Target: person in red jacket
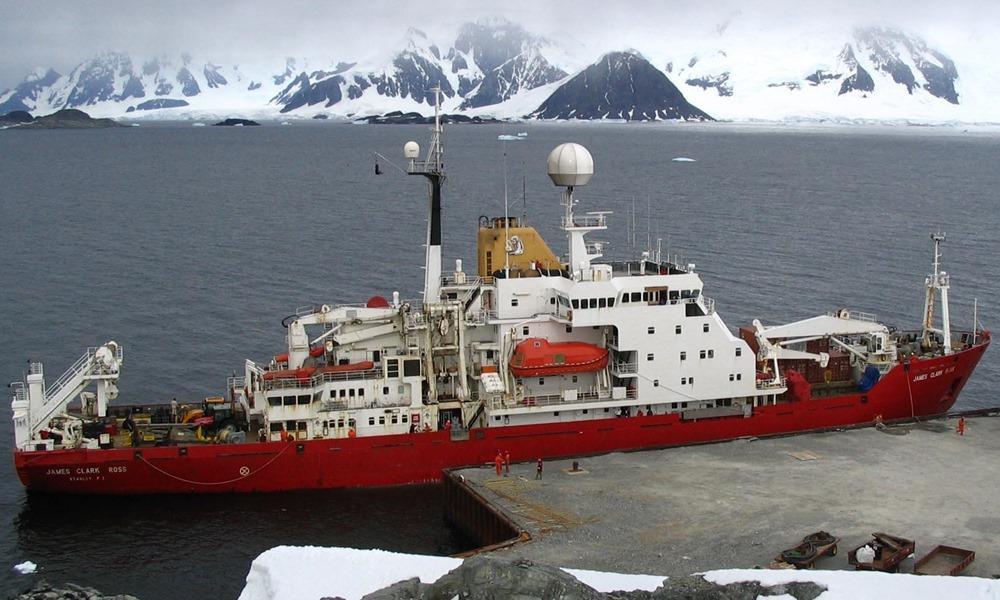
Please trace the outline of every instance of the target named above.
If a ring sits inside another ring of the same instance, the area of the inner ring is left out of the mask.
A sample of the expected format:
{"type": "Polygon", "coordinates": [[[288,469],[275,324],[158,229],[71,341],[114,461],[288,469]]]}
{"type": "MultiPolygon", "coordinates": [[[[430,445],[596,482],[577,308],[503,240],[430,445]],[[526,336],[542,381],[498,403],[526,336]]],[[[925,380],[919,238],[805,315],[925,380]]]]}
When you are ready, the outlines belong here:
{"type": "Polygon", "coordinates": [[[504,456],[504,465],[505,471],[504,475],[505,477],[509,476],[510,470],[510,455],[509,451],[505,451],[504,456]]]}
{"type": "Polygon", "coordinates": [[[495,464],[495,468],[497,477],[501,476],[503,468],[503,457],[499,450],[498,450],[497,454],[494,460],[495,464]]]}
{"type": "Polygon", "coordinates": [[[543,467],[543,461],[540,456],[537,461],[536,471],[536,475],[535,479],[537,480],[542,479],[543,467]]]}

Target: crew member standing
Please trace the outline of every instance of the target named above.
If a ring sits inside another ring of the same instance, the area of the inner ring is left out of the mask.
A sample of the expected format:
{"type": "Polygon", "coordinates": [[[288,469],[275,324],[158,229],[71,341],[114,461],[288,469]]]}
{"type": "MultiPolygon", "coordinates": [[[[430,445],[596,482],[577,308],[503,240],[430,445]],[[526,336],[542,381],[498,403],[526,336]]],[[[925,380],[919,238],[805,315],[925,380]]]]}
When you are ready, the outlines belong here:
{"type": "Polygon", "coordinates": [[[960,417],[958,421],[956,432],[961,436],[965,436],[964,435],[966,428],[966,422],[964,417],[960,417]]]}
{"type": "Polygon", "coordinates": [[[536,475],[535,479],[538,480],[542,479],[543,467],[543,461],[540,456],[537,461],[536,471],[536,475]]]}
{"type": "Polygon", "coordinates": [[[178,403],[176,399],[177,398],[173,398],[170,403],[171,416],[172,422],[177,423],[178,421],[178,403]]]}
{"type": "Polygon", "coordinates": [[[494,460],[495,464],[495,468],[497,477],[501,477],[503,466],[503,457],[498,449],[497,455],[494,460]]]}
{"type": "Polygon", "coordinates": [[[510,455],[509,451],[505,451],[504,458],[505,477],[509,476],[510,470],[510,455]]]}

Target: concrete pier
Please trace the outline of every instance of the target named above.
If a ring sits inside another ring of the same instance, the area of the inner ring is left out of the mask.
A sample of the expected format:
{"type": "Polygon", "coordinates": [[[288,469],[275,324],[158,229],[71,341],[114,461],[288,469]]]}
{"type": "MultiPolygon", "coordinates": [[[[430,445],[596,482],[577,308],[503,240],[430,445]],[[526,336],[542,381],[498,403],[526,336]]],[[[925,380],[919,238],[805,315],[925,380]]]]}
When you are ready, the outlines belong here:
{"type": "MultiPolygon", "coordinates": [[[[963,574],[984,577],[1000,577],[1000,415],[967,418],[965,436],[956,433],[957,417],[903,425],[730,442],[655,451],[620,453],[579,459],[580,472],[571,472],[572,460],[545,462],[542,480],[535,480],[535,462],[511,465],[511,477],[496,477],[493,467],[458,471],[468,484],[527,531],[533,539],[499,551],[548,564],[614,572],[677,575],[713,569],[766,567],[782,549],[792,547],[811,531],[826,530],[841,538],[839,555],[818,560],[818,569],[848,569],[847,551],[869,539],[872,532],[883,532],[914,539],[917,559],[940,543],[975,550],[976,560],[963,574]]],[[[901,572],[912,572],[913,557],[902,563],[901,572]]]]}

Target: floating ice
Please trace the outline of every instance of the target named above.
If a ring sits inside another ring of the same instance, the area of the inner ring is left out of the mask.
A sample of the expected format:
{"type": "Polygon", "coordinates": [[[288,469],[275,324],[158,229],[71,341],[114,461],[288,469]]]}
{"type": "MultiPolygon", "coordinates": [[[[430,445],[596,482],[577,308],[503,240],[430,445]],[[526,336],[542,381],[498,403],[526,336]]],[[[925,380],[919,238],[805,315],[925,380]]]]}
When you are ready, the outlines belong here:
{"type": "Polygon", "coordinates": [[[37,564],[31,561],[27,561],[14,565],[13,569],[17,572],[22,575],[35,573],[37,570],[37,564]]]}
{"type": "Polygon", "coordinates": [[[674,162],[697,162],[696,159],[691,158],[687,157],[676,157],[671,160],[674,162]]]}

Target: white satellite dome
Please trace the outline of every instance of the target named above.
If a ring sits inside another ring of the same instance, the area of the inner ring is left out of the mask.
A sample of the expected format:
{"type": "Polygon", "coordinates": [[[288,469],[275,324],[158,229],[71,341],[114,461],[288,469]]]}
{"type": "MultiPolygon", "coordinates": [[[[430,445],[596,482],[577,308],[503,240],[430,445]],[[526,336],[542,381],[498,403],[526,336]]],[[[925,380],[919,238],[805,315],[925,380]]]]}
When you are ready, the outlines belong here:
{"type": "Polygon", "coordinates": [[[584,146],[576,143],[565,143],[556,147],[548,156],[547,165],[548,174],[555,185],[564,187],[569,186],[584,186],[588,184],[594,172],[594,165],[592,155],[584,146]]]}
{"type": "Polygon", "coordinates": [[[405,159],[416,159],[419,157],[420,149],[419,144],[414,141],[409,141],[404,144],[403,149],[405,159]]]}

